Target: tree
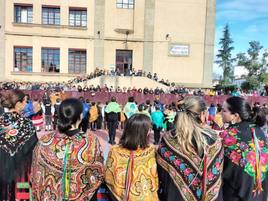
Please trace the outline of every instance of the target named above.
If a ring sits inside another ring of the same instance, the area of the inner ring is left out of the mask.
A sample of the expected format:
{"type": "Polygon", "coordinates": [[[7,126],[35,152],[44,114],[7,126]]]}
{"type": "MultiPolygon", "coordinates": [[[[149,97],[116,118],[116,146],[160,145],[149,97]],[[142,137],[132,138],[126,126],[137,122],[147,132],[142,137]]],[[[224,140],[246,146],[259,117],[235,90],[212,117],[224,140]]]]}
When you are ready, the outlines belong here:
{"type": "Polygon", "coordinates": [[[262,73],[260,77],[261,77],[261,80],[264,85],[268,85],[268,73],[266,72],[264,73],[262,73]]]}
{"type": "Polygon", "coordinates": [[[241,86],[242,90],[248,91],[250,90],[257,89],[259,85],[259,84],[258,80],[257,80],[253,78],[249,78],[249,79],[242,83],[241,86]]]}
{"type": "Polygon", "coordinates": [[[236,59],[232,58],[232,53],[231,53],[234,48],[234,47],[230,45],[234,42],[233,41],[231,38],[228,24],[224,27],[223,34],[223,38],[220,39],[219,45],[221,45],[221,49],[218,50],[219,53],[216,55],[217,59],[216,62],[223,70],[223,85],[230,84],[233,76],[233,63],[235,60],[236,59]]]}
{"type": "Polygon", "coordinates": [[[266,82],[267,82],[267,72],[266,74],[267,66],[267,62],[268,54],[267,52],[263,52],[261,56],[261,52],[263,48],[258,41],[252,41],[248,43],[250,46],[247,52],[247,54],[245,53],[241,53],[237,54],[238,65],[240,66],[244,66],[248,71],[248,75],[246,79],[246,80],[252,88],[252,89],[256,89],[260,87],[260,85],[266,82]]]}

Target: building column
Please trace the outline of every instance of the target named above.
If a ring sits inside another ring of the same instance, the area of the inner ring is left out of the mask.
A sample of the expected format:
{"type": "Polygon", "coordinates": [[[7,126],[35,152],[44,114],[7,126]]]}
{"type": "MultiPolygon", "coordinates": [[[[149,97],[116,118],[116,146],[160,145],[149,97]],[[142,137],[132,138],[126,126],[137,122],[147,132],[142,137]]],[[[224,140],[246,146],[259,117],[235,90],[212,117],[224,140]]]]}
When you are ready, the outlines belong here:
{"type": "Polygon", "coordinates": [[[60,50],[60,73],[68,73],[68,68],[69,62],[68,64],[69,52],[68,45],[66,44],[67,45],[62,44],[60,50]]]}
{"type": "Polygon", "coordinates": [[[33,2],[33,23],[36,24],[42,24],[42,5],[40,0],[38,2],[37,0],[34,4],[33,2]]]}
{"type": "Polygon", "coordinates": [[[153,72],[153,60],[154,46],[153,42],[154,38],[154,28],[155,8],[155,0],[145,0],[145,4],[144,27],[144,38],[145,42],[144,43],[143,62],[143,70],[147,72],[153,72]]]}
{"type": "Polygon", "coordinates": [[[95,0],[95,7],[94,26],[94,67],[93,72],[95,68],[105,68],[104,63],[104,39],[103,41],[104,35],[105,17],[105,0],[95,0]]]}
{"type": "Polygon", "coordinates": [[[40,44],[40,37],[33,37],[32,40],[33,40],[32,45],[32,72],[39,72],[37,73],[41,72],[41,67],[42,69],[41,64],[42,66],[41,57],[41,48],[42,48],[40,44]]]}
{"type": "Polygon", "coordinates": [[[214,46],[215,30],[215,26],[216,6],[216,1],[214,0],[206,0],[206,16],[205,29],[204,54],[203,73],[203,87],[212,87],[212,76],[213,72],[214,54],[214,46]]]}
{"type": "Polygon", "coordinates": [[[68,26],[69,24],[69,9],[68,5],[63,4],[59,5],[61,6],[60,9],[60,24],[64,26],[68,26]]]}

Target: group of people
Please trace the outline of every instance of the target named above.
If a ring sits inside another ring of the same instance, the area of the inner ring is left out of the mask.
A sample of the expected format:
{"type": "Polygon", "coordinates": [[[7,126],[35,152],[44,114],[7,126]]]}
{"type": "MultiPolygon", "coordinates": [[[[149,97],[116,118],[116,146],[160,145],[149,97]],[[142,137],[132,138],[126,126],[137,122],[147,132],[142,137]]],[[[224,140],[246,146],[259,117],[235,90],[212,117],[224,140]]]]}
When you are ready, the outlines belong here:
{"type": "MultiPolygon", "coordinates": [[[[1,105],[6,109],[0,117],[0,200],[16,200],[16,183],[23,179],[31,183],[32,200],[95,200],[102,199],[114,201],[203,201],[266,201],[268,194],[268,140],[263,128],[267,122],[264,111],[261,107],[251,107],[242,97],[231,97],[226,100],[221,108],[222,123],[229,126],[223,127],[217,132],[207,124],[208,117],[206,104],[201,96],[189,96],[175,104],[166,107],[156,101],[154,105],[154,110],[150,112],[149,102],[135,106],[135,102],[131,96],[123,110],[126,118],[122,135],[118,144],[111,147],[105,163],[98,137],[82,125],[85,117],[84,103],[82,99],[69,98],[60,102],[57,112],[56,130],[52,130],[38,140],[35,127],[30,119],[25,116],[25,108],[29,100],[27,96],[20,90],[11,90],[1,97],[1,105]],[[155,145],[150,144],[149,140],[150,130],[162,129],[165,118],[167,125],[166,131],[161,137],[155,134],[155,145]],[[105,197],[99,196],[100,189],[105,189],[105,197]]],[[[115,129],[122,109],[113,97],[104,108],[109,134],[110,143],[114,144],[115,129]]],[[[215,114],[210,121],[215,121],[215,114]]]]}
{"type": "Polygon", "coordinates": [[[209,89],[191,88],[184,87],[171,84],[168,88],[165,89],[160,87],[153,88],[143,87],[145,88],[128,87],[124,87],[116,86],[118,87],[103,85],[105,86],[84,85],[86,84],[81,85],[76,83],[85,80],[85,78],[79,77],[71,81],[67,82],[38,82],[34,83],[30,82],[0,82],[0,90],[9,90],[16,89],[33,91],[38,90],[51,91],[62,92],[66,92],[73,91],[94,93],[103,92],[131,93],[135,92],[145,94],[143,95],[152,94],[156,95],[163,94],[176,94],[186,96],[184,95],[207,96],[219,96],[223,95],[240,96],[255,96],[253,97],[262,96],[267,96],[268,92],[264,91],[266,90],[256,91],[257,90],[247,92],[243,91],[238,88],[233,90],[234,91],[229,90],[229,91],[209,89]]]}

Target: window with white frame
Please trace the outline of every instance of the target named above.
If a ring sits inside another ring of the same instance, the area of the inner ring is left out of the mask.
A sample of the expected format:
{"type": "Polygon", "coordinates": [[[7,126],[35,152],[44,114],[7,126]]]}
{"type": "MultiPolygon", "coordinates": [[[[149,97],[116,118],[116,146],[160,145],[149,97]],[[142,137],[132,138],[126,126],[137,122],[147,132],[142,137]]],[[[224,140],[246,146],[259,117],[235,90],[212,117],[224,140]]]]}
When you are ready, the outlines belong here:
{"type": "Polygon", "coordinates": [[[134,8],[134,0],[117,0],[117,8],[121,8],[132,9],[134,8]]]}
{"type": "Polygon", "coordinates": [[[32,5],[15,5],[14,8],[14,21],[17,23],[32,23],[33,19],[33,9],[32,5]]]}
{"type": "Polygon", "coordinates": [[[56,7],[55,8],[53,7],[44,7],[46,6],[42,7],[42,24],[55,25],[60,25],[60,8],[56,7]]]}
{"type": "Polygon", "coordinates": [[[69,11],[69,24],[70,26],[81,27],[86,27],[87,25],[87,11],[86,9],[82,9],[70,8],[69,11]]]}

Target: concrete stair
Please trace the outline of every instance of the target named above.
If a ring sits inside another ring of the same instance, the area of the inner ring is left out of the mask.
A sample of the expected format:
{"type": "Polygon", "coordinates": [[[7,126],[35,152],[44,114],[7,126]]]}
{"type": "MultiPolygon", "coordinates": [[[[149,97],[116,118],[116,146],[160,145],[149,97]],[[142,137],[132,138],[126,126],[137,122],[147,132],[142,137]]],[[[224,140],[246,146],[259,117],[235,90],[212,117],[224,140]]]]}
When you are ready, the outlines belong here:
{"type": "Polygon", "coordinates": [[[169,87],[163,84],[153,80],[146,77],[130,76],[101,76],[89,80],[78,83],[75,85],[79,85],[83,87],[86,86],[94,85],[95,86],[99,85],[102,87],[106,84],[108,87],[113,86],[113,88],[117,88],[118,86],[122,89],[124,87],[136,87],[136,89],[142,88],[142,89],[146,87],[150,89],[151,88],[155,89],[156,87],[161,88],[164,90],[168,89],[169,87]]]}

